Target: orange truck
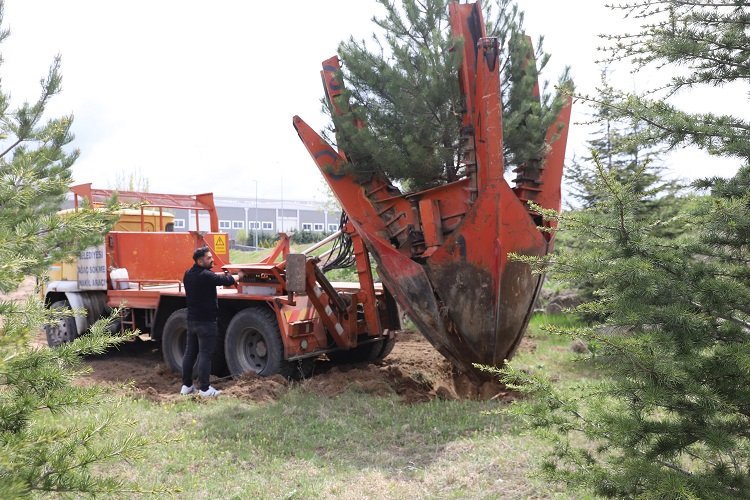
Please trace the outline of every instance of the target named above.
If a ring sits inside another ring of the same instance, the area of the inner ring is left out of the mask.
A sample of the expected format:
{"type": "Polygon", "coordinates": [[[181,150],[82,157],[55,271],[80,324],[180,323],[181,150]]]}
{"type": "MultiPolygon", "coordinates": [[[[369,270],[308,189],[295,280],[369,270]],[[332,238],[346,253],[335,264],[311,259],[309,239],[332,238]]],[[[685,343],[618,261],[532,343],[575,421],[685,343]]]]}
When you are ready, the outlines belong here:
{"type": "MultiPolygon", "coordinates": [[[[397,307],[389,293],[374,281],[367,253],[350,225],[300,254],[291,254],[288,236],[284,234],[271,255],[257,264],[230,264],[228,234],[218,231],[218,218],[212,194],[174,195],[119,191],[115,194],[120,202],[142,207],[123,211],[113,230],[106,234],[102,245],[84,250],[74,261],[54,265],[43,292],[47,307],[85,310],[87,314],[66,317],[46,327],[48,342],[51,346],[72,340],[113,309],[119,309],[118,330],[137,329],[161,344],[165,362],[173,371],[180,372],[185,348],[187,320],[183,274],[192,264],[191,256],[195,248],[207,245],[215,256],[215,272],[227,270],[237,276],[237,285],[219,290],[218,298],[221,339],[213,360],[213,373],[238,375],[251,370],[261,375],[307,376],[312,370],[314,359],[325,353],[343,360],[374,360],[386,356],[393,346],[395,330],[400,327],[397,307]],[[353,250],[360,282],[331,284],[318,266],[319,259],[307,255],[326,244],[343,241],[353,250]],[[209,231],[173,232],[171,209],[185,209],[195,213],[197,228],[202,215],[208,215],[209,231]]],[[[75,210],[85,201],[91,207],[103,206],[116,192],[94,188],[87,184],[72,187],[75,210]]]]}

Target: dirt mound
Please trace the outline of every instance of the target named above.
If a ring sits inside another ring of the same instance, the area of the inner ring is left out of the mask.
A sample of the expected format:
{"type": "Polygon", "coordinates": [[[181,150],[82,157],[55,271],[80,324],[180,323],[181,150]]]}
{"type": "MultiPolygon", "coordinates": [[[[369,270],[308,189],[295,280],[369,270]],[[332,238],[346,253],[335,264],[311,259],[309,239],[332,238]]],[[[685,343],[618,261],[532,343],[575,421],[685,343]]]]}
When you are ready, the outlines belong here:
{"type": "Polygon", "coordinates": [[[247,373],[236,380],[214,384],[222,390],[224,394],[229,395],[243,399],[248,399],[257,402],[264,402],[275,401],[285,394],[290,386],[290,382],[285,378],[279,375],[268,377],[260,377],[253,373],[247,373]]]}
{"type": "MultiPolygon", "coordinates": [[[[452,366],[419,333],[401,332],[393,351],[386,359],[375,364],[335,365],[324,360],[317,361],[313,376],[305,380],[291,382],[279,376],[264,378],[249,373],[238,379],[213,379],[212,384],[227,395],[262,403],[277,400],[293,386],[298,386],[304,391],[334,398],[348,389],[383,397],[396,396],[406,403],[424,402],[436,398],[456,400],[469,399],[513,398],[514,394],[498,383],[489,382],[479,385],[474,384],[464,375],[456,374],[452,366]]],[[[125,345],[104,355],[86,358],[86,363],[92,371],[79,378],[79,383],[104,385],[112,390],[155,401],[179,400],[180,377],[173,373],[164,365],[157,345],[152,342],[139,340],[125,345]]]]}
{"type": "Polygon", "coordinates": [[[401,332],[393,352],[384,360],[376,364],[361,364],[337,366],[302,383],[304,390],[328,396],[335,396],[349,389],[380,396],[397,395],[405,402],[412,403],[428,401],[435,398],[456,400],[461,399],[477,399],[506,398],[514,396],[502,384],[495,382],[487,382],[477,385],[464,375],[456,373],[452,365],[435,350],[421,334],[410,332],[401,332]]]}
{"type": "MultiPolygon", "coordinates": [[[[290,382],[280,376],[264,378],[249,374],[237,379],[213,379],[212,384],[228,395],[261,403],[278,400],[294,385],[305,391],[330,397],[334,397],[348,390],[386,397],[396,396],[406,403],[424,402],[435,398],[448,399],[511,399],[516,396],[498,383],[488,382],[476,385],[464,375],[456,373],[452,366],[419,333],[405,331],[399,332],[394,350],[386,359],[374,364],[337,365],[325,360],[317,360],[311,379],[290,382]]],[[[179,400],[180,377],[169,370],[163,362],[158,344],[144,339],[136,339],[102,355],[87,357],[85,364],[90,371],[78,377],[77,383],[84,385],[98,384],[116,392],[157,401],[179,400]]],[[[22,300],[34,292],[35,278],[27,278],[16,291],[0,297],[6,300],[22,300]]],[[[42,330],[34,341],[40,347],[47,344],[42,330]]],[[[521,348],[534,348],[524,342],[521,348]]]]}
{"type": "Polygon", "coordinates": [[[181,382],[180,377],[172,372],[163,362],[160,350],[155,342],[137,339],[134,341],[128,342],[102,355],[90,356],[85,359],[85,365],[90,371],[78,377],[77,382],[82,385],[98,384],[116,392],[123,392],[155,401],[170,400],[172,396],[177,397],[181,382]]]}

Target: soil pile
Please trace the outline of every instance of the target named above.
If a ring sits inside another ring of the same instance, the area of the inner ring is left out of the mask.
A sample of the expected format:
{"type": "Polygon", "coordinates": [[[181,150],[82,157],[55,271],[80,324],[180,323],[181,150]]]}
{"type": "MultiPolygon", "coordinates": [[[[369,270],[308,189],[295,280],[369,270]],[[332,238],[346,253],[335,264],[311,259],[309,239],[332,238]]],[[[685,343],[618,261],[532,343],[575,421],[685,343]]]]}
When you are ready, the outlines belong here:
{"type": "MultiPolygon", "coordinates": [[[[473,383],[464,375],[456,374],[452,366],[418,333],[404,331],[399,333],[393,352],[384,360],[373,364],[334,364],[325,360],[318,360],[312,377],[299,381],[289,381],[280,376],[264,378],[249,373],[237,379],[214,379],[211,384],[228,395],[261,403],[278,400],[294,385],[305,391],[333,398],[348,389],[383,397],[396,396],[406,403],[424,402],[437,398],[456,400],[461,399],[512,399],[515,395],[498,383],[488,382],[478,385],[473,383]]],[[[113,390],[126,392],[155,401],[166,401],[179,399],[180,377],[167,369],[162,360],[160,351],[155,343],[139,339],[101,356],[88,357],[85,364],[92,370],[79,378],[79,383],[105,385],[113,390]]]]}

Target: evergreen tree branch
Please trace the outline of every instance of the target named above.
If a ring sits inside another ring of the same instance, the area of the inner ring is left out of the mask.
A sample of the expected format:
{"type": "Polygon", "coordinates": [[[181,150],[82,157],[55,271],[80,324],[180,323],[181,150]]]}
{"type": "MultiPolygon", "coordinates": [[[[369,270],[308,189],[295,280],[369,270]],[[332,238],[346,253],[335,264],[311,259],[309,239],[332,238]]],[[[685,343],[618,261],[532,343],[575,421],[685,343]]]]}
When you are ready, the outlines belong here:
{"type": "Polygon", "coordinates": [[[642,2],[630,2],[622,4],[605,4],[606,7],[613,9],[627,10],[650,9],[658,5],[670,6],[674,4],[682,6],[693,7],[711,7],[713,8],[728,7],[738,8],[746,6],[745,0],[732,1],[710,2],[702,1],[680,0],[647,0],[642,2]]]}
{"type": "Polygon", "coordinates": [[[56,56],[46,79],[42,81],[42,94],[38,101],[31,108],[32,115],[27,118],[26,114],[29,110],[26,104],[19,113],[19,126],[16,130],[18,135],[16,140],[0,154],[1,159],[23,142],[29,140],[36,124],[38,123],[42,116],[49,99],[59,91],[60,78],[59,71],[61,56],[56,56]]]}

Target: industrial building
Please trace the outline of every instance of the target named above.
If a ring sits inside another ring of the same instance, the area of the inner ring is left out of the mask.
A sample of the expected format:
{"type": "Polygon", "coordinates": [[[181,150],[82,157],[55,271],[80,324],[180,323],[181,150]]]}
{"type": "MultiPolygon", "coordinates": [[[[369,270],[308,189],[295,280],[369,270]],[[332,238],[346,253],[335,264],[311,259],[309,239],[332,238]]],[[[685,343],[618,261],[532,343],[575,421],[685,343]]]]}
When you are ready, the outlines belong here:
{"type": "MultiPolygon", "coordinates": [[[[219,230],[229,234],[230,239],[234,240],[240,231],[251,237],[256,233],[274,234],[281,232],[306,231],[324,233],[334,232],[338,229],[340,218],[340,210],[328,208],[325,203],[312,201],[265,199],[245,198],[234,198],[215,196],[214,199],[219,220],[219,230]]],[[[204,230],[208,228],[207,215],[196,215],[193,211],[183,210],[169,210],[175,214],[174,231],[204,230]]]]}
{"type": "MultiPolygon", "coordinates": [[[[318,233],[331,233],[338,230],[341,214],[338,208],[333,208],[322,202],[297,200],[241,198],[213,196],[219,220],[219,230],[228,233],[230,240],[236,240],[237,234],[242,231],[249,237],[256,235],[272,236],[280,232],[291,232],[306,231],[318,233]]],[[[173,228],[174,232],[196,230],[209,231],[208,215],[204,213],[195,214],[193,210],[167,209],[175,216],[173,228]]],[[[61,208],[73,208],[72,195],[69,195],[61,208]]]]}

